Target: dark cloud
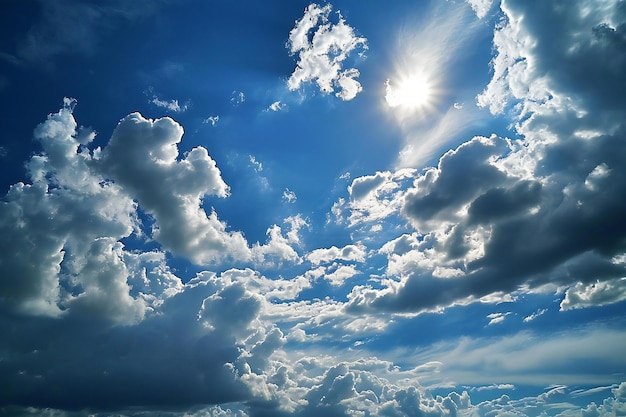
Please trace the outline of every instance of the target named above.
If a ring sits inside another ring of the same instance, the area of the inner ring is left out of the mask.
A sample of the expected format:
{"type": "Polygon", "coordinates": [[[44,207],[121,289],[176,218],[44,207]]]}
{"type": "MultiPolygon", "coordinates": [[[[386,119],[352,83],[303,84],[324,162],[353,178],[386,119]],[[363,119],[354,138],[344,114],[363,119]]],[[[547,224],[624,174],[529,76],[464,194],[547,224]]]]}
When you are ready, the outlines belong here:
{"type": "MultiPolygon", "coordinates": [[[[0,326],[4,335],[12,335],[1,342],[4,357],[11,359],[2,361],[2,385],[6,387],[0,394],[0,406],[14,405],[73,410],[114,411],[128,408],[153,409],[185,409],[200,404],[212,404],[245,399],[250,395],[229,364],[234,362],[240,354],[238,347],[230,339],[222,337],[219,332],[208,331],[197,318],[203,299],[211,295],[216,289],[211,283],[201,282],[166,300],[159,309],[159,313],[134,326],[109,327],[103,323],[85,318],[65,319],[23,318],[18,321],[11,317],[3,316],[0,326]]],[[[236,323],[247,325],[252,317],[245,315],[236,323]]],[[[236,310],[229,315],[234,318],[240,316],[236,310]]]]}

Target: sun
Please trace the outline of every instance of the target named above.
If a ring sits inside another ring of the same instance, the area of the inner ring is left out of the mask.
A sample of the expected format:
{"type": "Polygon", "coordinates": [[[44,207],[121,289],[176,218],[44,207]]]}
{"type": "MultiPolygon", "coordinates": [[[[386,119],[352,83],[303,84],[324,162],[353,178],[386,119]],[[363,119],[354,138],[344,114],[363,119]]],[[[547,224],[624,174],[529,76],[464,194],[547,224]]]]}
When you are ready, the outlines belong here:
{"type": "Polygon", "coordinates": [[[410,110],[414,110],[428,105],[432,99],[432,87],[430,81],[426,76],[420,74],[416,74],[411,76],[403,78],[397,82],[388,79],[386,82],[386,89],[385,100],[390,107],[399,107],[410,110]]]}

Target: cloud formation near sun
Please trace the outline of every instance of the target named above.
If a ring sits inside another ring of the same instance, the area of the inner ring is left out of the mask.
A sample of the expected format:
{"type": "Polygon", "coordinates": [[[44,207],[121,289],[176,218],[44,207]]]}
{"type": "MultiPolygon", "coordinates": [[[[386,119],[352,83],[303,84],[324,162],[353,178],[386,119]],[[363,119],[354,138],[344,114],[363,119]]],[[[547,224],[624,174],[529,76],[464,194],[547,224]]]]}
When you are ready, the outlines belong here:
{"type": "Polygon", "coordinates": [[[347,25],[343,17],[338,13],[338,22],[333,24],[330,18],[332,7],[329,3],[322,7],[316,4],[311,4],[306,9],[303,17],[296,22],[295,26],[290,32],[287,46],[291,54],[297,54],[298,60],[294,71],[287,81],[288,88],[295,91],[304,83],[314,81],[322,93],[333,93],[335,89],[339,90],[335,95],[345,101],[353,100],[358,93],[362,91],[362,87],[357,79],[360,74],[357,68],[343,68],[344,62],[354,50],[360,50],[362,54],[367,48],[367,40],[362,37],[356,36],[353,28],[347,25]]]}

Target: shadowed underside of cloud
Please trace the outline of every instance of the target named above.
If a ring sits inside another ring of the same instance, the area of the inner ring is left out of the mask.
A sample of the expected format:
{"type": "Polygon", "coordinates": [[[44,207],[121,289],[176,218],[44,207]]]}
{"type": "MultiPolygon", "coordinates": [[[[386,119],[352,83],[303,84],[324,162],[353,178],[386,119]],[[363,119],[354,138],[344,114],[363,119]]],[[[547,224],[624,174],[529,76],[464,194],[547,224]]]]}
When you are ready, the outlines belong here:
{"type": "MultiPolygon", "coordinates": [[[[624,287],[626,238],[625,210],[626,174],[622,162],[626,156],[626,129],[621,116],[623,104],[605,90],[621,91],[626,85],[623,77],[616,79],[617,68],[625,69],[620,58],[604,66],[604,57],[621,56],[626,10],[619,1],[602,8],[560,8],[550,3],[506,1],[502,6],[508,20],[495,33],[494,78],[478,100],[494,112],[506,111],[518,119],[517,130],[524,138],[516,142],[498,137],[474,138],[442,156],[437,167],[428,169],[414,177],[414,186],[393,195],[401,212],[418,232],[411,251],[388,252],[388,273],[397,279],[384,288],[356,287],[350,296],[349,311],[416,311],[432,310],[518,292],[549,290],[565,291],[564,309],[611,303],[625,299],[624,287]],[[570,69],[584,60],[591,67],[583,74],[570,69]]],[[[389,181],[380,180],[373,188],[390,187],[389,181]]]]}

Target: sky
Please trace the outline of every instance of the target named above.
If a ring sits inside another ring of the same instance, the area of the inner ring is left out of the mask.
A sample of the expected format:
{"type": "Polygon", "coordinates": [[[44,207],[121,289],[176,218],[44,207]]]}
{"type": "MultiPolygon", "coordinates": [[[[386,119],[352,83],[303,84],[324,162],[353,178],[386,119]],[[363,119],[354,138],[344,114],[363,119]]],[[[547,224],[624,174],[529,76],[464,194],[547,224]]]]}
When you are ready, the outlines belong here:
{"type": "Polygon", "coordinates": [[[395,0],[269,1],[181,0],[7,0],[0,8],[0,325],[0,416],[192,416],[217,417],[314,416],[540,416],[585,417],[626,415],[626,122],[626,3],[622,0],[395,0]]]}

